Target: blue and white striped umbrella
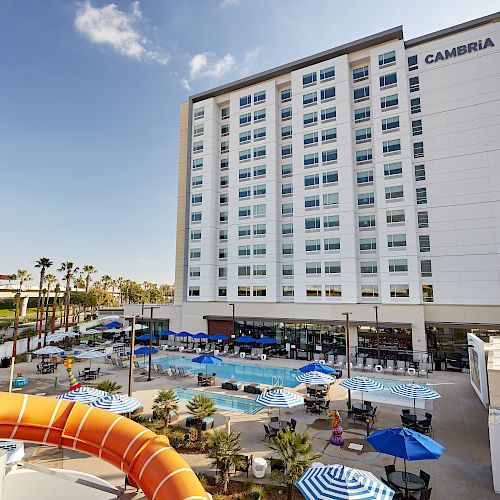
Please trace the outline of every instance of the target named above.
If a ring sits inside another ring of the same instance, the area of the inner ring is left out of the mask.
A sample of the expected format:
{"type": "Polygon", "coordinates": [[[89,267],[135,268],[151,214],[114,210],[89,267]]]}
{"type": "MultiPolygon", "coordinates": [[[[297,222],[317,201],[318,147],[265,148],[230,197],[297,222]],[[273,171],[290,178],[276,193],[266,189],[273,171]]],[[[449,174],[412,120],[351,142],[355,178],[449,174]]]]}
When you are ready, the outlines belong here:
{"type": "Polygon", "coordinates": [[[341,386],[350,390],[354,390],[361,391],[362,400],[363,402],[363,393],[368,392],[382,390],[383,386],[380,382],[363,376],[356,376],[343,380],[340,384],[341,386]]]}
{"type": "Polygon", "coordinates": [[[45,355],[60,354],[64,352],[64,350],[56,347],[54,346],[46,346],[39,349],[33,351],[33,354],[40,355],[45,355]]]}
{"type": "Polygon", "coordinates": [[[317,371],[309,371],[311,372],[302,373],[296,377],[296,381],[304,383],[308,385],[326,385],[334,383],[336,379],[328,374],[317,371]]]}
{"type": "Polygon", "coordinates": [[[390,392],[396,395],[404,397],[410,399],[414,399],[414,411],[415,409],[415,403],[416,399],[428,400],[432,400],[440,398],[441,396],[438,392],[432,389],[427,386],[413,383],[405,383],[396,385],[390,387],[390,392]]]}
{"type": "Polygon", "coordinates": [[[333,465],[322,467],[312,467],[307,470],[295,484],[307,500],[388,500],[392,499],[394,495],[394,491],[377,479],[374,475],[369,472],[339,465],[333,465]]]}
{"type": "Polygon", "coordinates": [[[136,398],[121,394],[108,394],[102,398],[90,403],[90,405],[95,407],[110,411],[111,412],[119,414],[130,413],[142,406],[142,403],[136,399],[136,398]]]}
{"type": "Polygon", "coordinates": [[[291,408],[305,403],[302,396],[282,388],[273,388],[258,396],[257,395],[256,402],[260,405],[273,408],[291,408]]]}
{"type": "Polygon", "coordinates": [[[65,393],[59,396],[60,399],[68,400],[73,401],[79,401],[82,403],[89,404],[94,402],[108,395],[108,393],[88,386],[81,386],[81,387],[65,393]]]}

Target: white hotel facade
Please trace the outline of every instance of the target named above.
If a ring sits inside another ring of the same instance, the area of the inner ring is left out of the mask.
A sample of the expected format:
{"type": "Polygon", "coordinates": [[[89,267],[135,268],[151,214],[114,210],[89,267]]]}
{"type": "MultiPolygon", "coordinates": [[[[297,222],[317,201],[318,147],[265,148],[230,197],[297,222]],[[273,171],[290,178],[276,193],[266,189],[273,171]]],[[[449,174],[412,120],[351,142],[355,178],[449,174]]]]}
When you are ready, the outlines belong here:
{"type": "Polygon", "coordinates": [[[427,350],[430,332],[441,332],[435,343],[461,344],[452,331],[499,329],[500,314],[500,13],[407,41],[400,26],[194,96],[181,106],[175,304],[164,311],[173,330],[232,332],[233,306],[239,333],[272,334],[301,352],[319,350],[324,337],[329,347],[343,344],[345,312],[350,312],[350,345],[373,346],[376,309],[386,348],[427,350]]]}

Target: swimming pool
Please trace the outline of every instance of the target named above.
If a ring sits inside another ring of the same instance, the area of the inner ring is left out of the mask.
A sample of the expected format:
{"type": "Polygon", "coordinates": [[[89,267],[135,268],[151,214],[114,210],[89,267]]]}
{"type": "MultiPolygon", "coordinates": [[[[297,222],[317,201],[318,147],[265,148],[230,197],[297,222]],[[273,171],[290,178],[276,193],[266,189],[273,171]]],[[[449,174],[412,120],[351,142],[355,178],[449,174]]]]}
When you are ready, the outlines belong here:
{"type": "Polygon", "coordinates": [[[246,398],[223,395],[209,392],[182,388],[177,388],[175,391],[179,399],[188,401],[192,399],[193,396],[202,394],[211,397],[214,401],[216,407],[221,410],[226,410],[254,415],[264,408],[262,405],[256,404],[254,400],[246,398]]]}
{"type": "MultiPolygon", "coordinates": [[[[294,388],[299,384],[296,379],[297,371],[289,369],[272,366],[267,366],[257,365],[245,362],[237,363],[227,362],[224,360],[222,364],[208,365],[208,373],[215,373],[217,377],[227,380],[233,379],[244,382],[250,382],[273,385],[273,377],[280,377],[283,381],[283,386],[294,388]]],[[[156,359],[155,363],[160,364],[164,369],[170,366],[181,367],[195,373],[201,372],[205,374],[206,366],[192,362],[190,357],[178,356],[167,356],[156,359]]]]}

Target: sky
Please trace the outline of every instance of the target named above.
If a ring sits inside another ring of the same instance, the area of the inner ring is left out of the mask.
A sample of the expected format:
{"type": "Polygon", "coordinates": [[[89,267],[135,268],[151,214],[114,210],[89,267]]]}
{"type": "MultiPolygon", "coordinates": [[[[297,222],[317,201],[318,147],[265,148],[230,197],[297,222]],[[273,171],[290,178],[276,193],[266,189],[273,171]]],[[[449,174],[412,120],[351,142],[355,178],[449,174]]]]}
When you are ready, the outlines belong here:
{"type": "Polygon", "coordinates": [[[360,0],[353,2],[326,0],[148,0],[136,1],[0,0],[0,274],[13,274],[18,269],[32,269],[39,257],[49,257],[55,264],[51,272],[64,261],[72,261],[79,267],[92,263],[102,275],[162,283],[174,283],[179,104],[193,94],[395,26],[403,25],[405,40],[499,11],[499,1],[427,1],[413,2],[360,0]]]}

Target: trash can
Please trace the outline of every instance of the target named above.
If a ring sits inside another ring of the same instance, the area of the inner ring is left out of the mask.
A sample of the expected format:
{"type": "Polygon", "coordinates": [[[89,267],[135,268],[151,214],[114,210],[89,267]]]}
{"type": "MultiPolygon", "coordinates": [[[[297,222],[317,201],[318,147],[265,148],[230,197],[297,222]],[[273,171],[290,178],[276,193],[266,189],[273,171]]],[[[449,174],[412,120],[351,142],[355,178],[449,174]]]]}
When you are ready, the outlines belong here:
{"type": "Polygon", "coordinates": [[[10,357],[3,357],[5,358],[1,358],[0,363],[0,367],[2,368],[6,368],[10,367],[12,358],[10,357]]]}
{"type": "Polygon", "coordinates": [[[27,362],[30,363],[32,362],[32,353],[28,353],[27,356],[27,362]]]}
{"type": "Polygon", "coordinates": [[[442,366],[443,360],[441,359],[435,359],[434,362],[434,367],[435,371],[442,371],[442,366]]]}

